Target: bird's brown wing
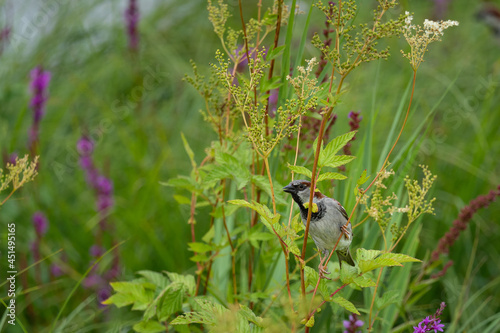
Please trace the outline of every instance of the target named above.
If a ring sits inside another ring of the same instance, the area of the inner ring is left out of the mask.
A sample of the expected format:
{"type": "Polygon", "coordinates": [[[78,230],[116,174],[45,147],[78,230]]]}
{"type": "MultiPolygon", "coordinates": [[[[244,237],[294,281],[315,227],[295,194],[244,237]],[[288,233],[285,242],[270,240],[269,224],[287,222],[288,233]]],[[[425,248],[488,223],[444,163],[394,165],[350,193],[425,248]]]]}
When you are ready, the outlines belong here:
{"type": "Polygon", "coordinates": [[[347,220],[349,219],[347,213],[344,208],[341,204],[337,202],[339,209],[341,213],[346,219],[347,220]]]}

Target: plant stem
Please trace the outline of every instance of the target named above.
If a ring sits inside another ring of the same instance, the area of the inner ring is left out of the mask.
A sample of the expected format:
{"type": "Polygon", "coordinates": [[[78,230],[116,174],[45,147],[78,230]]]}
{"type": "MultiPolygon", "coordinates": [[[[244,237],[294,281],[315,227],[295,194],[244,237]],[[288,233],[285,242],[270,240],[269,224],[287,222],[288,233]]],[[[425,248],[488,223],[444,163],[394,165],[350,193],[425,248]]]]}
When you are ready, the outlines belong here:
{"type": "Polygon", "coordinates": [[[374,291],[371,304],[370,306],[369,317],[368,323],[369,323],[368,331],[371,331],[373,325],[375,320],[372,323],[372,313],[374,305],[375,300],[377,295],[378,285],[379,287],[381,277],[384,267],[381,267],[379,271],[379,272],[375,288],[374,287],[374,291]]]}
{"type": "MultiPolygon", "coordinates": [[[[273,50],[277,48],[278,44],[281,24],[282,14],[282,10],[283,0],[278,0],[278,10],[276,24],[274,40],[274,46],[273,50]]],[[[269,118],[269,109],[270,91],[267,91],[268,95],[266,106],[265,125],[265,129],[266,135],[269,135],[269,124],[268,126],[269,118]]],[[[271,61],[268,76],[268,80],[271,80],[273,74],[275,63],[275,59],[274,57],[271,61]]]]}
{"type": "Polygon", "coordinates": [[[273,207],[273,213],[276,214],[277,212],[276,207],[274,190],[273,183],[270,171],[270,169],[268,161],[268,156],[266,155],[264,156],[263,157],[264,161],[268,177],[270,185],[271,195],[273,207]]]}

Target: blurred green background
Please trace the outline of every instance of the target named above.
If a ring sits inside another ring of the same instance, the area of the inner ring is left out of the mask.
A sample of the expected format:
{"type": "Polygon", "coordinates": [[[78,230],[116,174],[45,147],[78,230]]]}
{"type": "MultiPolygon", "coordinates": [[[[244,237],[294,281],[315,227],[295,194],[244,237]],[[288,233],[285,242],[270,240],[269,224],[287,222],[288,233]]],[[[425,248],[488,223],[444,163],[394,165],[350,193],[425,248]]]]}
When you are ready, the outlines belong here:
{"type": "MultiPolygon", "coordinates": [[[[94,196],[78,163],[76,143],[83,133],[89,133],[96,143],[94,157],[97,167],[114,182],[115,204],[109,218],[115,240],[127,240],[120,248],[120,262],[123,279],[131,278],[137,270],[195,272],[186,243],[190,241],[189,210],[174,200],[175,189],[160,186],[159,182],[190,171],[190,163],[182,145],[181,132],[185,134],[200,163],[205,148],[216,137],[198,113],[204,100],[181,78],[191,73],[190,58],[196,62],[201,73],[206,73],[220,44],[207,17],[206,1],[140,1],[139,50],[136,55],[128,49],[123,14],[127,1],[85,1],[49,0],[44,2],[30,1],[2,1],[0,27],[12,26],[11,35],[0,56],[0,154],[27,153],[28,131],[32,123],[28,73],[39,64],[52,73],[46,113],[41,123],[39,148],[40,162],[38,178],[6,203],[0,212],[1,224],[17,223],[17,251],[26,253],[31,265],[29,253],[34,234],[31,217],[35,211],[44,211],[50,222],[49,230],[43,241],[42,256],[63,248],[70,273],[56,280],[49,281],[48,265],[42,264],[44,283],[30,293],[34,308],[38,309],[35,327],[48,325],[91,260],[89,248],[94,242],[93,232],[96,222],[94,196]],[[146,87],[142,83],[144,79],[152,83],[146,87]]],[[[418,75],[412,114],[399,147],[404,146],[412,133],[426,121],[417,138],[421,144],[418,161],[429,166],[438,179],[434,185],[435,215],[424,217],[421,245],[417,257],[423,258],[435,248],[438,240],[449,228],[461,209],[472,199],[500,185],[500,41],[475,15],[482,7],[481,1],[451,0],[443,18],[457,20],[461,25],[446,32],[442,42],[432,44],[418,75]]],[[[498,202],[478,213],[450,251],[450,257],[455,263],[429,297],[458,303],[461,287],[469,294],[480,293],[470,304],[489,302],[487,308],[493,311],[500,309],[499,294],[500,259],[499,228],[500,206],[498,202]],[[475,252],[474,263],[469,267],[470,252],[475,252]]],[[[411,77],[411,69],[398,50],[408,48],[403,40],[390,40],[392,58],[364,65],[347,79],[348,91],[337,109],[338,119],[332,131],[336,136],[349,130],[347,114],[351,110],[362,111],[361,133],[367,130],[365,124],[374,116],[374,152],[381,150],[400,100],[411,77]]],[[[435,1],[402,1],[402,10],[414,11],[415,23],[435,16],[435,1]]],[[[79,288],[69,304],[68,312],[77,307],[91,292],[79,288]]],[[[310,29],[311,33],[323,30],[323,16],[315,9],[310,29]]],[[[236,1],[228,1],[234,15],[232,25],[240,27],[236,1]]],[[[298,15],[297,20],[297,44],[307,15],[298,15]]],[[[255,13],[254,2],[244,1],[246,19],[255,13]]],[[[307,41],[304,59],[320,55],[307,41]]],[[[209,220],[199,217],[200,236],[207,230],[209,220]]],[[[301,9],[308,12],[310,1],[301,1],[301,9]]],[[[354,142],[352,151],[355,156],[358,142],[354,142]]],[[[21,301],[18,312],[27,305],[21,301]]],[[[101,320],[95,319],[96,331],[101,320]]],[[[365,9],[360,15],[371,15],[365,9]]],[[[388,13],[394,17],[401,12],[388,13]]]]}

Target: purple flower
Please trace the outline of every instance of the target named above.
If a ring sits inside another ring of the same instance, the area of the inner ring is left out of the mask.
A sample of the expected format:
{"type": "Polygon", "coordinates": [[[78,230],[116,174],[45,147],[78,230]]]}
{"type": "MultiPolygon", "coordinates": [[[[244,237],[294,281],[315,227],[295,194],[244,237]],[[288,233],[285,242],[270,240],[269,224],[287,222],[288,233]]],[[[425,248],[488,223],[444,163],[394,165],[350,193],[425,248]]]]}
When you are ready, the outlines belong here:
{"type": "Polygon", "coordinates": [[[361,332],[356,330],[364,325],[364,322],[358,319],[356,314],[352,314],[350,315],[349,316],[349,320],[345,320],[344,319],[343,324],[346,329],[344,332],[345,333],[354,333],[361,332]]]}
{"type": "Polygon", "coordinates": [[[51,77],[51,72],[42,70],[42,67],[38,66],[32,70],[30,74],[31,78],[30,88],[33,94],[30,105],[33,111],[33,124],[29,132],[29,149],[34,156],[36,152],[35,152],[38,141],[39,127],[40,122],[45,112],[45,105],[48,98],[47,90],[51,77]]]}
{"type": "Polygon", "coordinates": [[[99,194],[100,193],[104,195],[110,195],[112,191],[113,187],[113,185],[111,181],[107,178],[103,176],[99,176],[97,179],[96,183],[99,194]]]}
{"type": "Polygon", "coordinates": [[[97,291],[97,300],[98,302],[101,307],[106,307],[106,305],[101,303],[108,299],[111,295],[111,291],[110,291],[109,287],[105,286],[107,287],[102,288],[97,291]]]}
{"type": "Polygon", "coordinates": [[[102,212],[105,211],[111,207],[112,207],[113,203],[114,203],[112,198],[110,196],[106,195],[100,195],[98,196],[97,205],[97,210],[102,212]]]}
{"type": "Polygon", "coordinates": [[[30,86],[31,90],[34,95],[30,103],[30,107],[32,107],[34,112],[34,118],[35,122],[39,122],[44,113],[44,109],[47,98],[47,89],[51,78],[51,74],[49,71],[45,71],[39,66],[32,70],[30,74],[31,78],[30,86]]]}
{"type": "Polygon", "coordinates": [[[440,321],[439,317],[442,313],[446,305],[445,302],[442,302],[439,308],[434,315],[430,316],[428,316],[421,321],[418,325],[419,326],[413,326],[414,332],[412,333],[421,333],[432,332],[437,333],[439,330],[439,332],[443,332],[444,324],[441,324],[441,319],[440,321]]]}
{"type": "Polygon", "coordinates": [[[491,190],[488,194],[479,196],[469,202],[470,203],[461,210],[457,219],[452,224],[452,226],[448,232],[439,240],[437,248],[432,252],[430,261],[427,264],[427,266],[439,259],[441,254],[446,254],[449,252],[449,248],[453,245],[460,235],[460,233],[466,229],[470,221],[474,215],[479,209],[487,207],[500,195],[500,184],[495,190],[491,190]]]}
{"type": "Polygon", "coordinates": [[[105,283],[102,277],[97,274],[94,273],[94,274],[87,276],[83,282],[84,283],[82,283],[85,288],[90,288],[101,285],[105,284],[105,283]]]}
{"type": "Polygon", "coordinates": [[[136,0],[129,0],[129,3],[124,15],[127,27],[127,33],[129,40],[129,49],[135,52],[138,48],[138,41],[139,37],[138,36],[137,27],[139,20],[139,12],[137,2],[136,0]]]}
{"type": "Polygon", "coordinates": [[[432,330],[434,330],[436,332],[441,331],[439,332],[443,332],[443,328],[446,326],[444,324],[440,324],[441,320],[439,318],[437,321],[432,324],[431,329],[432,330]]]}
{"type": "Polygon", "coordinates": [[[50,267],[50,271],[52,276],[57,277],[62,276],[64,273],[61,267],[54,263],[50,267]]]}
{"type": "Polygon", "coordinates": [[[97,245],[92,245],[89,251],[90,255],[94,257],[99,257],[103,255],[105,251],[101,246],[97,245]]]}
{"type": "Polygon", "coordinates": [[[84,136],[82,136],[82,137],[77,143],[77,149],[78,153],[82,156],[90,156],[92,153],[94,148],[94,144],[88,137],[84,136]]]}
{"type": "Polygon", "coordinates": [[[41,212],[36,212],[33,216],[32,218],[34,227],[38,237],[40,238],[42,236],[47,232],[48,226],[48,221],[45,215],[41,212]]]}

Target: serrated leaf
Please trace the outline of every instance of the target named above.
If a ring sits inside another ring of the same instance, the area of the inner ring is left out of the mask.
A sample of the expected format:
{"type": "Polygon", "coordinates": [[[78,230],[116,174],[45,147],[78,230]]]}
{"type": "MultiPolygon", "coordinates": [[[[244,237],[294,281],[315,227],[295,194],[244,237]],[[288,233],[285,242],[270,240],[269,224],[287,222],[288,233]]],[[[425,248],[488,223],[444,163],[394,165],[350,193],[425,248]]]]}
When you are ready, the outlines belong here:
{"type": "Polygon", "coordinates": [[[150,282],[157,286],[161,289],[164,289],[170,283],[168,279],[164,274],[157,272],[146,270],[141,270],[143,271],[139,271],[136,273],[144,277],[150,282]]]}
{"type": "Polygon", "coordinates": [[[360,261],[358,262],[360,270],[364,273],[381,267],[394,266],[402,266],[402,264],[401,264],[395,260],[389,259],[378,259],[380,258],[368,261],[360,261]]]}
{"type": "Polygon", "coordinates": [[[402,263],[407,262],[418,262],[421,260],[403,254],[391,253],[382,253],[381,251],[373,250],[358,249],[357,253],[358,263],[359,267],[362,272],[367,272],[374,269],[382,267],[391,266],[402,266],[402,263]]]}
{"type": "Polygon", "coordinates": [[[339,155],[331,158],[323,165],[322,166],[334,168],[338,167],[342,165],[349,163],[356,158],[355,156],[347,155],[339,155]]]}
{"type": "Polygon", "coordinates": [[[157,299],[156,298],[153,302],[149,303],[143,314],[143,321],[148,321],[152,319],[156,314],[157,303],[157,299]]]}
{"type": "Polygon", "coordinates": [[[350,265],[345,264],[341,266],[340,271],[340,280],[345,284],[349,284],[353,282],[354,282],[355,278],[358,277],[358,269],[355,267],[350,266],[350,265]]]}
{"type": "Polygon", "coordinates": [[[400,263],[411,262],[421,262],[421,260],[417,259],[407,255],[398,253],[384,253],[379,257],[386,259],[392,259],[400,263]]]}
{"type": "Polygon", "coordinates": [[[359,311],[356,308],[353,303],[352,303],[346,299],[341,296],[337,294],[333,297],[332,302],[333,302],[339,305],[349,311],[356,314],[360,315],[359,311]]]}
{"type": "Polygon", "coordinates": [[[330,141],[320,153],[319,160],[319,166],[329,166],[333,162],[333,158],[335,158],[338,151],[346,145],[353,138],[357,131],[352,131],[345,134],[339,136],[330,141]]]}
{"type": "Polygon", "coordinates": [[[296,166],[288,164],[288,168],[295,172],[296,173],[304,175],[310,178],[312,177],[312,171],[311,171],[305,167],[301,166],[296,166]]]}
{"type": "Polygon", "coordinates": [[[372,280],[364,275],[359,275],[358,277],[354,278],[353,283],[362,288],[371,287],[372,287],[376,286],[376,283],[372,280]]]}
{"type": "Polygon", "coordinates": [[[209,184],[217,183],[218,182],[224,179],[229,178],[231,177],[231,173],[229,169],[225,166],[221,165],[215,165],[212,164],[204,166],[200,169],[207,172],[206,174],[203,178],[203,182],[209,184]]]}
{"type": "Polygon", "coordinates": [[[166,328],[166,327],[159,322],[157,321],[141,321],[133,326],[133,328],[136,332],[145,333],[152,333],[165,332],[166,328]]]}
{"type": "Polygon", "coordinates": [[[322,174],[318,177],[317,182],[324,181],[322,180],[327,180],[336,179],[343,180],[347,178],[346,176],[339,173],[333,172],[327,172],[322,174]]]}
{"type": "Polygon", "coordinates": [[[107,299],[102,302],[102,304],[109,305],[113,304],[114,305],[118,307],[118,308],[133,304],[135,300],[134,296],[130,294],[116,293],[118,294],[114,294],[107,299]]]}
{"type": "Polygon", "coordinates": [[[238,312],[244,319],[253,323],[260,327],[262,327],[262,325],[263,319],[255,314],[251,309],[244,305],[240,304],[240,308],[238,312]]]}
{"type": "MultiPolygon", "coordinates": [[[[310,286],[315,287],[319,278],[319,275],[317,271],[312,268],[308,266],[305,266],[304,268],[306,280],[306,286],[310,286]]],[[[324,299],[328,301],[331,300],[330,294],[329,290],[327,286],[326,280],[323,279],[322,278],[318,287],[318,290],[320,294],[324,299]]]]}
{"type": "Polygon", "coordinates": [[[152,284],[144,282],[143,283],[133,282],[111,282],[110,284],[115,292],[120,293],[129,294],[133,296],[138,300],[144,300],[146,296],[146,287],[153,290],[157,287],[152,284]]]}
{"type": "Polygon", "coordinates": [[[165,291],[158,300],[157,305],[157,316],[160,321],[165,321],[174,313],[182,310],[182,306],[184,294],[184,289],[182,288],[175,290],[169,288],[165,290],[165,291]]]}
{"type": "Polygon", "coordinates": [[[210,245],[205,243],[197,242],[193,242],[195,243],[188,243],[189,249],[191,251],[199,253],[203,253],[211,251],[213,248],[214,247],[210,245]]]}
{"type": "Polygon", "coordinates": [[[181,275],[176,273],[170,272],[165,271],[165,272],[172,283],[178,283],[182,284],[190,295],[194,295],[196,287],[195,278],[191,275],[181,275]]]}
{"type": "Polygon", "coordinates": [[[362,173],[358,180],[357,181],[357,185],[359,186],[365,183],[370,177],[369,174],[367,177],[367,173],[366,168],[362,173]]]}
{"type": "Polygon", "coordinates": [[[254,201],[251,203],[244,200],[231,200],[227,202],[229,203],[244,207],[250,208],[254,210],[261,216],[265,226],[272,232],[274,232],[272,225],[273,225],[279,222],[280,216],[279,214],[275,214],[271,213],[271,212],[267,206],[261,204],[254,201]]]}

